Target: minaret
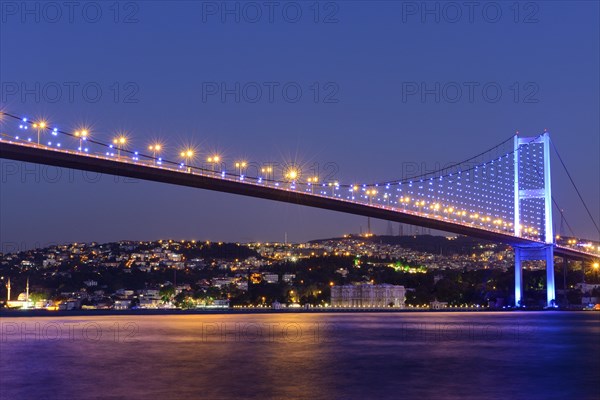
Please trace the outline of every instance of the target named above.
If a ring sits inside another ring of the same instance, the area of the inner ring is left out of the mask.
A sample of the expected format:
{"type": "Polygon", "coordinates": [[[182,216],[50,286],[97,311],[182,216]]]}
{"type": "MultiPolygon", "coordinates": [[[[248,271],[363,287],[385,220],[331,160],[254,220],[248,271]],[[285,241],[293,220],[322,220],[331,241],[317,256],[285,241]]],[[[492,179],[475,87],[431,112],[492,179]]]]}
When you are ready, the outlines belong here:
{"type": "Polygon", "coordinates": [[[26,289],[26,308],[28,308],[29,304],[29,277],[27,278],[26,289]]]}
{"type": "Polygon", "coordinates": [[[11,283],[10,278],[9,276],[6,287],[7,289],[7,305],[9,301],[10,303],[11,289],[11,283]]]}

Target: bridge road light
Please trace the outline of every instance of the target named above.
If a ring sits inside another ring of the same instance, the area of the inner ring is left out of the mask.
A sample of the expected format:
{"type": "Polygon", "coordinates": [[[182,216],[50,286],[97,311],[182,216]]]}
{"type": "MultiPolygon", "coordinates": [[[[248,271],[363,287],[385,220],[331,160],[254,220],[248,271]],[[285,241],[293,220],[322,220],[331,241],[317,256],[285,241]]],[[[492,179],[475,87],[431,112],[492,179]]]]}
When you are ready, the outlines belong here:
{"type": "Polygon", "coordinates": [[[41,130],[45,129],[46,127],[46,123],[45,121],[41,121],[37,123],[32,124],[35,129],[36,127],[37,133],[37,143],[39,146],[40,142],[40,138],[41,130]]]}
{"type": "Polygon", "coordinates": [[[216,165],[220,162],[220,158],[217,154],[213,156],[207,158],[207,162],[210,164],[212,164],[212,169],[213,173],[216,173],[216,165]]]}
{"type": "Polygon", "coordinates": [[[335,190],[339,188],[339,182],[335,181],[336,182],[330,182],[329,181],[328,186],[331,187],[331,191],[332,189],[331,196],[334,197],[335,197],[335,190]]]}
{"type": "Polygon", "coordinates": [[[160,152],[162,150],[162,146],[158,143],[152,145],[151,146],[150,144],[149,149],[152,153],[153,157],[153,162],[156,166],[157,156],[160,152]]]}
{"type": "Polygon", "coordinates": [[[242,173],[242,171],[245,167],[246,169],[247,163],[244,161],[239,161],[241,162],[236,162],[235,165],[236,168],[238,173],[238,175],[241,179],[242,173]]]}
{"type": "Polygon", "coordinates": [[[88,135],[88,131],[87,130],[83,130],[81,131],[77,131],[73,134],[79,139],[79,147],[78,149],[80,152],[83,151],[83,141],[87,140],[88,135]]]}
{"type": "Polygon", "coordinates": [[[352,194],[351,197],[353,201],[354,199],[354,193],[357,193],[359,190],[359,186],[357,185],[352,185],[349,190],[352,194]]]}
{"type": "Polygon", "coordinates": [[[273,168],[270,166],[266,167],[261,168],[261,172],[263,175],[264,173],[267,180],[272,179],[272,176],[273,168]]]}
{"type": "Polygon", "coordinates": [[[425,204],[425,202],[424,200],[418,201],[420,200],[416,200],[416,204],[418,212],[421,213],[422,213],[422,209],[425,204]]]}
{"type": "Polygon", "coordinates": [[[378,190],[372,189],[367,189],[366,192],[365,192],[369,200],[369,205],[372,205],[372,200],[375,195],[376,197],[377,191],[378,190]]]}
{"type": "Polygon", "coordinates": [[[116,146],[117,150],[117,156],[120,157],[120,152],[122,147],[123,149],[125,145],[127,142],[127,138],[123,135],[113,139],[113,144],[116,146]]]}
{"type": "Polygon", "coordinates": [[[300,174],[298,170],[294,168],[289,168],[285,175],[285,178],[292,182],[296,180],[299,176],[300,174]]]}
{"type": "Polygon", "coordinates": [[[191,167],[188,165],[193,158],[194,157],[194,153],[193,150],[189,149],[186,149],[180,153],[180,155],[183,159],[184,160],[184,164],[187,168],[187,171],[191,173],[191,167]]]}
{"type": "Polygon", "coordinates": [[[399,200],[399,202],[404,210],[406,209],[406,206],[405,205],[407,201],[410,201],[410,199],[405,199],[404,195],[403,197],[402,195],[399,200]]]}
{"type": "Polygon", "coordinates": [[[391,197],[388,193],[384,193],[384,197],[383,195],[384,200],[386,200],[387,205],[389,208],[390,202],[390,197],[391,197]]]}
{"type": "Polygon", "coordinates": [[[315,177],[309,177],[307,180],[308,183],[311,187],[311,193],[314,194],[314,189],[316,185],[317,185],[319,180],[318,177],[314,176],[315,177]]]}

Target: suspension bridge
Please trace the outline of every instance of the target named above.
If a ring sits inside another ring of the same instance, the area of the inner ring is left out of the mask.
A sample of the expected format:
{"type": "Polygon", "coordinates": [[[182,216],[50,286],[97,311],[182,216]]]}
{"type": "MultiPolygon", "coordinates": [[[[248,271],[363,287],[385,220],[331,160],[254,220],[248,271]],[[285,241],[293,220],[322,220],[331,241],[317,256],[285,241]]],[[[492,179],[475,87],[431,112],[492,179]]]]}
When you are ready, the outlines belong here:
{"type": "MultiPolygon", "coordinates": [[[[35,121],[5,112],[0,114],[3,130],[0,134],[0,158],[95,172],[273,200],[398,222],[479,238],[513,246],[515,253],[515,305],[520,307],[523,297],[523,262],[531,260],[546,261],[547,306],[554,307],[556,299],[554,269],[555,256],[562,257],[566,265],[568,259],[597,262],[600,257],[600,246],[590,241],[575,240],[560,244],[554,232],[553,205],[562,215],[562,210],[552,196],[550,158],[553,146],[548,131],[528,138],[518,134],[475,156],[437,171],[404,179],[380,182],[343,184],[339,182],[322,182],[315,176],[304,178],[300,170],[292,168],[277,176],[271,167],[260,168],[251,176],[246,176],[247,166],[245,162],[236,162],[234,171],[219,167],[222,160],[216,154],[208,158],[211,168],[194,165],[194,151],[186,148],[178,154],[181,162],[161,157],[162,146],[152,143],[145,152],[131,150],[124,135],[107,141],[98,140],[86,129],[70,132],[54,128],[44,121],[35,121]]],[[[598,227],[580,193],[574,185],[594,226],[598,227]]]]}

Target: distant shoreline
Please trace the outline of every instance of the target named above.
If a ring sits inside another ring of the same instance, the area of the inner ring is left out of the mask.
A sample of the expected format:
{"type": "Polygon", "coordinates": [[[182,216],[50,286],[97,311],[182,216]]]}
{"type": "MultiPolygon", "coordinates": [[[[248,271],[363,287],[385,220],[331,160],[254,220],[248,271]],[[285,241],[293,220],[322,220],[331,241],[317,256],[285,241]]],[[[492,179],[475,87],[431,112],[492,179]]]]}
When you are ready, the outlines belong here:
{"type": "Polygon", "coordinates": [[[447,312],[451,313],[464,312],[471,312],[475,313],[488,312],[516,312],[539,311],[583,311],[581,310],[567,310],[563,309],[549,310],[545,310],[541,308],[531,308],[526,310],[504,309],[430,309],[426,310],[420,309],[370,309],[366,310],[358,309],[311,309],[307,310],[301,309],[286,310],[264,309],[233,309],[211,310],[177,310],[161,309],[157,310],[153,309],[135,310],[81,310],[59,311],[37,310],[21,311],[23,310],[0,310],[0,318],[43,317],[91,316],[147,316],[170,315],[217,315],[262,314],[313,314],[334,313],[338,314],[359,313],[434,313],[447,312]]]}

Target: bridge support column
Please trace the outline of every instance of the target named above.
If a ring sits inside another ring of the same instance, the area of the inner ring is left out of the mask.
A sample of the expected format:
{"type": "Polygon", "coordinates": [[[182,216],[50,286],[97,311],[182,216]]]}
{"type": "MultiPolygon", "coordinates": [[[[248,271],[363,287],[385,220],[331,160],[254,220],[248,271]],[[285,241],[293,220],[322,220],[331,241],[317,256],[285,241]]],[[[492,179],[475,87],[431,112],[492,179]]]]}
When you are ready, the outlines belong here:
{"type": "Polygon", "coordinates": [[[569,302],[568,304],[567,287],[567,280],[568,262],[568,258],[565,256],[563,256],[563,295],[564,307],[568,307],[569,302]]]}
{"type": "Polygon", "coordinates": [[[522,306],[523,296],[522,262],[529,260],[545,260],[546,264],[547,288],[546,287],[547,297],[547,306],[551,307],[555,306],[555,288],[554,265],[554,249],[553,245],[542,247],[514,247],[515,255],[515,306],[518,307],[522,306]]]}
{"type": "Polygon", "coordinates": [[[515,307],[519,307],[523,304],[521,304],[523,292],[522,267],[521,253],[522,249],[517,247],[514,248],[515,256],[514,254],[515,268],[515,307]]]}
{"type": "Polygon", "coordinates": [[[554,247],[549,245],[546,249],[546,258],[547,292],[547,307],[554,307],[556,304],[555,286],[554,265],[554,247]]]}

